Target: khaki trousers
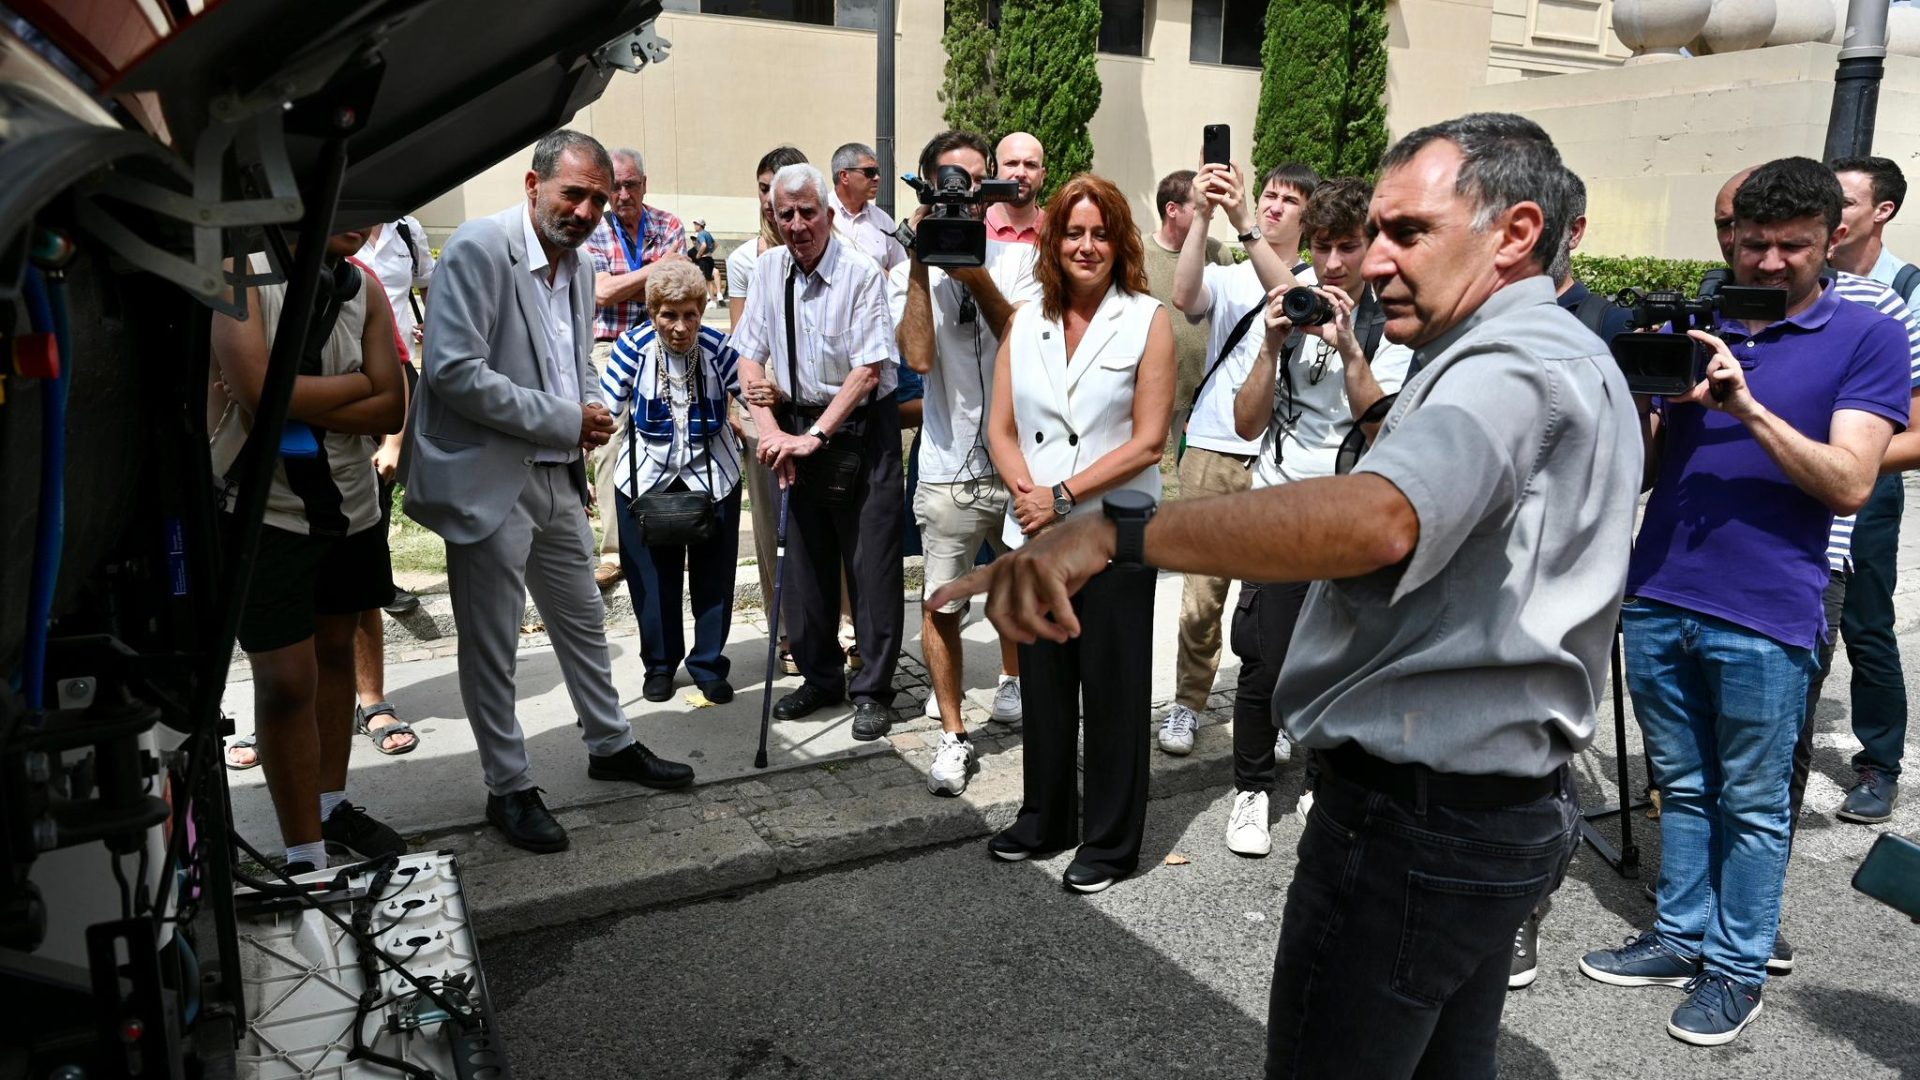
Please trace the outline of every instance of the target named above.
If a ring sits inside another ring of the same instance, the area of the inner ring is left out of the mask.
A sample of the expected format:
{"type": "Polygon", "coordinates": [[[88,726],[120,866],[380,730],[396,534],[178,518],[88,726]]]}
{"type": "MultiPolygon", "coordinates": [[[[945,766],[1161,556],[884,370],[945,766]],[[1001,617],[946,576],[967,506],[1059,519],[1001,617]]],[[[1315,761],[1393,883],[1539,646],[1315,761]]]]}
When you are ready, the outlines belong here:
{"type": "MultiPolygon", "coordinates": [[[[1176,662],[1176,702],[1196,710],[1205,708],[1215,678],[1222,647],[1222,615],[1231,580],[1187,573],[1184,578],[1178,625],[1178,646],[1176,662]]],[[[1243,492],[1251,488],[1250,460],[1189,445],[1178,467],[1181,500],[1243,492]]]]}

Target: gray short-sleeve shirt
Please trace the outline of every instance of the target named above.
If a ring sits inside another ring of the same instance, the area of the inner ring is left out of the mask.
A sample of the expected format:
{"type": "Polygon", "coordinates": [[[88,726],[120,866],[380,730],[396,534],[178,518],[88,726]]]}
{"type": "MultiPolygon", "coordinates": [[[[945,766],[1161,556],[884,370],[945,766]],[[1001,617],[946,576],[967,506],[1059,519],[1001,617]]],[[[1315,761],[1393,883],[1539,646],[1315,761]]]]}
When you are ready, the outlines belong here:
{"type": "Polygon", "coordinates": [[[1424,348],[1375,445],[1356,470],[1385,476],[1411,501],[1421,526],[1415,551],[1400,567],[1312,586],[1276,687],[1274,708],[1298,742],[1318,749],[1353,742],[1377,757],[1455,773],[1545,776],[1591,741],[1624,584],[1643,455],[1636,410],[1623,377],[1601,341],[1557,304],[1549,279],[1539,275],[1502,288],[1460,325],[1424,348]]]}

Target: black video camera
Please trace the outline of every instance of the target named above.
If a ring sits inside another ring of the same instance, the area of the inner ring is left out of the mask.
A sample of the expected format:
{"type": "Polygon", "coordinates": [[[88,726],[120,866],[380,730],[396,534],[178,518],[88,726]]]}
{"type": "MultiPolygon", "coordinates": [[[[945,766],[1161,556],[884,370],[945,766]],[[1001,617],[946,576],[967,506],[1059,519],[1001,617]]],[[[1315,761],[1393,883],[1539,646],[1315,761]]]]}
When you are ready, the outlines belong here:
{"type": "Polygon", "coordinates": [[[1630,311],[1629,330],[1640,330],[1672,324],[1673,332],[1616,334],[1610,343],[1612,354],[1625,375],[1631,393],[1680,397],[1689,392],[1704,376],[1711,350],[1686,335],[1691,328],[1711,332],[1718,317],[1773,322],[1785,317],[1787,292],[1783,288],[1727,285],[1693,298],[1678,292],[1623,289],[1614,298],[1615,305],[1630,311]]]}
{"type": "Polygon", "coordinates": [[[967,169],[957,165],[939,165],[935,183],[930,184],[913,173],[902,177],[917,192],[920,204],[932,207],[931,212],[911,234],[911,247],[921,262],[931,267],[962,268],[983,266],[985,262],[986,228],[972,210],[977,206],[1016,199],[1019,185],[1011,180],[986,179],[975,186],[967,169]]]}

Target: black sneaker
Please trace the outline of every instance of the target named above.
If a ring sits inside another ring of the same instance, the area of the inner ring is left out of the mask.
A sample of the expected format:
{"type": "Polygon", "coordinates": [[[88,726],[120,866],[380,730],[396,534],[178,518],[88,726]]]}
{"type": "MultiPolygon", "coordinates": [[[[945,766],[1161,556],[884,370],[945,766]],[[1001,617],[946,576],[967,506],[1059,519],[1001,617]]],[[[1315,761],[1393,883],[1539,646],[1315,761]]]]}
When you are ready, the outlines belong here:
{"type": "Polygon", "coordinates": [[[383,610],[388,614],[396,617],[418,609],[421,603],[420,598],[415,594],[407,590],[396,587],[390,602],[383,606],[383,610]]]}
{"type": "Polygon", "coordinates": [[[643,685],[643,697],[650,702],[663,702],[669,700],[673,693],[673,677],[670,672],[646,675],[643,685]]]}
{"type": "Polygon", "coordinates": [[[405,855],[409,849],[407,843],[395,830],[371,817],[363,807],[342,802],[321,825],[322,838],[327,843],[344,849],[358,860],[363,861],[390,855],[405,855]]]}
{"type": "Polygon", "coordinates": [[[862,702],[857,705],[851,728],[852,737],[857,741],[874,741],[888,735],[893,722],[893,709],[874,702],[862,702]]]}
{"type": "Polygon", "coordinates": [[[821,708],[842,703],[845,694],[839,690],[829,690],[805,683],[798,689],[780,698],[773,708],[773,718],[784,721],[803,718],[821,708]]]}
{"type": "Polygon", "coordinates": [[[1689,998],[1674,1011],[1668,1026],[1669,1035],[1693,1045],[1718,1046],[1732,1042],[1762,1010],[1761,987],[1737,982],[1725,975],[1713,972],[1703,972],[1686,986],[1689,998]]]}
{"type": "Polygon", "coordinates": [[[1784,933],[1777,932],[1772,954],[1766,964],[1766,970],[1771,974],[1780,975],[1789,974],[1794,970],[1795,960],[1794,950],[1789,940],[1785,938],[1784,933]]]}
{"type": "Polygon", "coordinates": [[[1537,959],[1537,944],[1539,916],[1537,912],[1530,912],[1515,932],[1508,985],[1509,989],[1523,988],[1534,982],[1538,974],[1537,959]]]}

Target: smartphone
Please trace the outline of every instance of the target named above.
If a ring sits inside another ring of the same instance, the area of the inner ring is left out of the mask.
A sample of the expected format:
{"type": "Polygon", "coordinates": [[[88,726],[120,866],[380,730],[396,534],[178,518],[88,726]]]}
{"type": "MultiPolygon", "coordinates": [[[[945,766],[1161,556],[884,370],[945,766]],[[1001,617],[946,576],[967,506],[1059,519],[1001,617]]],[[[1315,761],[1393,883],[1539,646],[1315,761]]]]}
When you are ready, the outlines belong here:
{"type": "Polygon", "coordinates": [[[1876,841],[1854,875],[1851,883],[1855,889],[1920,922],[1920,843],[1903,835],[1884,832],[1876,841]]]}
{"type": "Polygon", "coordinates": [[[1208,164],[1230,164],[1230,126],[1226,124],[1211,124],[1203,127],[1203,163],[1208,164]]]}

